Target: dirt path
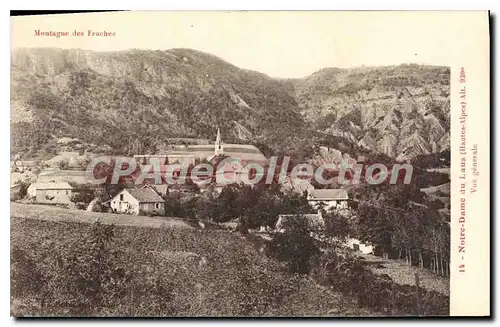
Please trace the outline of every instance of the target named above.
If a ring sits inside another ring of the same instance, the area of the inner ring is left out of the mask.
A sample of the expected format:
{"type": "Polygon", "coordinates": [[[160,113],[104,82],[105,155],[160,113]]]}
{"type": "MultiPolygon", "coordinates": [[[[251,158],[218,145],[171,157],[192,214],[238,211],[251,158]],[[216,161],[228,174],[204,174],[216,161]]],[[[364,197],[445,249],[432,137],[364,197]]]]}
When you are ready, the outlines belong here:
{"type": "Polygon", "coordinates": [[[58,207],[45,205],[25,204],[11,202],[10,211],[11,219],[20,218],[24,218],[37,219],[51,221],[63,221],[93,223],[98,220],[104,224],[110,224],[128,226],[159,228],[184,228],[189,229],[193,228],[183,221],[179,219],[166,217],[159,217],[137,216],[121,214],[101,213],[78,210],[66,209],[58,207]]]}

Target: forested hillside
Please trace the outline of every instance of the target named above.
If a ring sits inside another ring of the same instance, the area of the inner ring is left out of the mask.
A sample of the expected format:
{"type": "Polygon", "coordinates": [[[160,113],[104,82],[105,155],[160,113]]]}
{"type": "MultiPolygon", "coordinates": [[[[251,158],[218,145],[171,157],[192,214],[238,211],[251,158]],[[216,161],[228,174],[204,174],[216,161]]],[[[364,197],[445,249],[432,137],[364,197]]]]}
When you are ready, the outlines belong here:
{"type": "Polygon", "coordinates": [[[33,153],[63,136],[80,138],[83,142],[110,146],[118,153],[150,151],[173,137],[213,138],[216,127],[220,127],[226,142],[253,143],[270,149],[269,153],[284,153],[290,155],[307,156],[318,142],[337,143],[339,139],[350,147],[359,147],[400,159],[441,151],[449,146],[449,68],[409,65],[388,67],[345,69],[327,68],[302,79],[292,80],[278,80],[257,72],[241,69],[212,55],[189,49],[175,49],[164,51],[133,50],[118,52],[95,52],[71,49],[36,48],[14,50],[11,55],[12,63],[11,75],[12,153],[33,153]]]}
{"type": "Polygon", "coordinates": [[[123,149],[133,142],[160,142],[167,137],[213,137],[216,126],[220,127],[226,139],[241,137],[247,129],[255,142],[263,141],[274,146],[295,143],[292,140],[304,126],[294,98],[285,90],[282,84],[262,74],[240,69],[211,55],[192,50],[178,49],[166,51],[137,51],[97,53],[76,50],[44,49],[32,49],[16,51],[12,57],[12,89],[14,148],[18,150],[28,147],[41,145],[51,138],[65,136],[78,137],[87,142],[108,144],[117,149],[123,149]]]}

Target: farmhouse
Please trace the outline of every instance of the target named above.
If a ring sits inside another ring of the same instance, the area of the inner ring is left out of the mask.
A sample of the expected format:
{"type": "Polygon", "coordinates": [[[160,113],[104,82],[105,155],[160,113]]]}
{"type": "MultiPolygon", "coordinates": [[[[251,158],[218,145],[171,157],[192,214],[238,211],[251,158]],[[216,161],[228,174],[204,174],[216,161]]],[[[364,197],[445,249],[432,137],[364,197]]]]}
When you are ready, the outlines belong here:
{"type": "Polygon", "coordinates": [[[165,184],[147,184],[142,187],[143,189],[147,189],[147,188],[151,189],[161,196],[165,196],[168,194],[169,190],[169,185],[165,184]]]}
{"type": "Polygon", "coordinates": [[[312,189],[307,192],[307,198],[312,207],[319,210],[321,206],[324,210],[338,209],[347,209],[348,207],[347,201],[348,197],[346,190],[342,189],[312,189]]]}
{"type": "Polygon", "coordinates": [[[33,199],[38,203],[49,204],[70,204],[71,202],[72,187],[66,182],[50,182],[44,183],[40,182],[36,182],[31,184],[28,188],[27,192],[29,197],[33,199]]]}
{"type": "Polygon", "coordinates": [[[149,187],[147,188],[132,188],[123,190],[110,200],[110,206],[114,212],[136,214],[136,215],[143,214],[148,214],[165,215],[165,201],[162,197],[158,195],[156,191],[149,187]]]}

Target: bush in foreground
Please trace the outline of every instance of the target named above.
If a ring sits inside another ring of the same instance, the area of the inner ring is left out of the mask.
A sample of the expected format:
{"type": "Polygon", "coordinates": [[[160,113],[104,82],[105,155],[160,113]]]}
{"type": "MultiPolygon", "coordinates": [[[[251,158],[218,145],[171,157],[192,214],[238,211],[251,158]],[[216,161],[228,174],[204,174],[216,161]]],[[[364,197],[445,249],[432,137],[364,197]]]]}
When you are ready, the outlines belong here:
{"type": "Polygon", "coordinates": [[[276,261],[266,257],[239,236],[217,230],[160,229],[53,222],[17,218],[12,221],[11,282],[12,314],[16,316],[214,316],[327,315],[333,308],[332,315],[357,314],[369,314],[369,310],[359,311],[354,303],[339,300],[339,295],[332,292],[325,292],[308,277],[287,274],[284,266],[276,261]]]}

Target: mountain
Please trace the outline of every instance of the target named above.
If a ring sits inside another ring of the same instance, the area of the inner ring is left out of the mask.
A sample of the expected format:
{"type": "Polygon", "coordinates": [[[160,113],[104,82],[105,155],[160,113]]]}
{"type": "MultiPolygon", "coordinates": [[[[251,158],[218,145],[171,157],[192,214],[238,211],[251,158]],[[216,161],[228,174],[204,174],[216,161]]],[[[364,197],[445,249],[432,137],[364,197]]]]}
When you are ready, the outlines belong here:
{"type": "Polygon", "coordinates": [[[226,142],[241,138],[270,145],[275,148],[300,143],[301,131],[305,126],[294,97],[287,91],[282,83],[263,74],[238,68],[212,55],[189,49],[174,49],[166,51],[152,51],[136,50],[117,52],[96,52],[88,51],[38,48],[34,49],[19,49],[12,52],[11,88],[13,147],[15,151],[25,151],[38,147],[60,137],[78,137],[84,142],[106,144],[126,152],[135,143],[135,151],[143,151],[151,145],[173,137],[214,138],[216,127],[220,127],[226,142]]]}
{"type": "Polygon", "coordinates": [[[12,152],[27,155],[54,151],[54,145],[60,137],[78,138],[85,144],[107,145],[117,153],[140,153],[152,151],[176,138],[199,139],[213,139],[216,128],[220,128],[226,142],[257,144],[266,149],[266,153],[278,153],[309,157],[314,145],[332,145],[363,149],[403,160],[417,155],[440,151],[449,147],[449,69],[444,67],[409,65],[349,69],[327,68],[302,79],[275,79],[260,73],[239,68],[213,55],[190,49],[173,49],[165,51],[135,50],[112,52],[95,52],[76,49],[31,48],[12,50],[11,55],[11,114],[12,152]]]}
{"type": "Polygon", "coordinates": [[[323,69],[305,78],[288,81],[289,87],[293,90],[302,114],[306,120],[317,130],[330,135],[344,137],[360,146],[376,151],[401,160],[410,159],[418,155],[440,152],[449,148],[450,70],[446,67],[410,64],[406,65],[383,67],[363,67],[350,69],[330,68],[323,69]]]}

